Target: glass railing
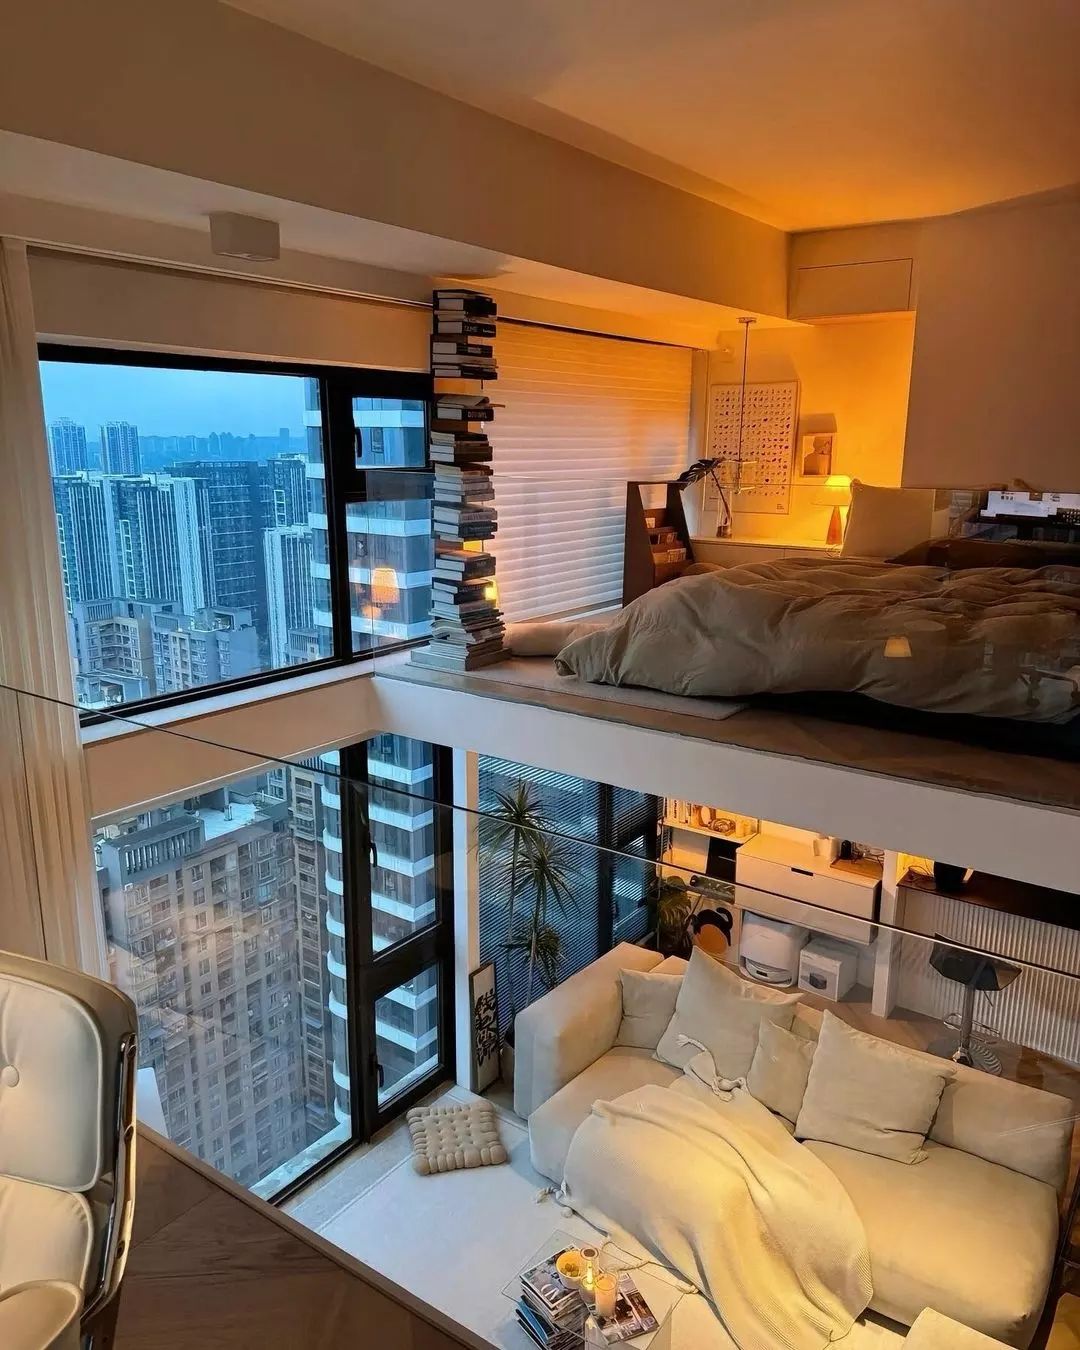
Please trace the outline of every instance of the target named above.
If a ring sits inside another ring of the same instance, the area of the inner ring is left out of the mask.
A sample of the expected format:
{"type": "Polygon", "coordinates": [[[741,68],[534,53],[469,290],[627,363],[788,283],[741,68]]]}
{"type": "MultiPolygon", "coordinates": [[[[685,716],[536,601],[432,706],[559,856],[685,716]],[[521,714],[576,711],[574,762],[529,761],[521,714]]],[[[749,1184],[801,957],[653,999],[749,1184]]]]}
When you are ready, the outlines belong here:
{"type": "MultiPolygon", "coordinates": [[[[1067,894],[1040,893],[1002,878],[959,878],[869,841],[837,843],[772,823],[660,799],[649,824],[622,804],[602,831],[571,780],[550,788],[551,774],[503,765],[500,791],[478,789],[476,757],[459,755],[453,780],[437,748],[385,731],[365,744],[280,756],[186,725],[179,730],[109,713],[115,733],[87,749],[89,806],[109,792],[110,810],[92,821],[98,896],[110,977],[137,1002],[140,1026],[139,1113],[143,1122],[265,1196],[281,1196],[330,1159],[349,1167],[350,1149],[441,1082],[466,1093],[513,1086],[515,1017],[623,941],[681,961],[702,950],[755,988],[799,995],[795,1030],[813,1041],[827,1016],[907,1051],[925,1052],[977,1089],[934,1109],[927,1149],[959,1149],[986,1164],[979,1185],[994,1186],[995,1168],[1044,1184],[1064,1214],[1075,1180],[1070,1143],[1080,1095],[1080,953],[1067,894]],[[118,806],[117,776],[132,764],[160,766],[160,789],[118,806]],[[1000,1097],[997,1082],[1023,1085],[1021,1096],[1000,1097]]],[[[75,724],[75,709],[7,688],[0,695],[10,787],[5,825],[14,840],[33,818],[34,804],[14,768],[45,722],[75,724]]],[[[1019,1225],[1007,1238],[1040,1272],[1051,1259],[1019,1225]]],[[[379,1268],[378,1242],[353,1253],[379,1268]]],[[[408,1271],[391,1266],[384,1273],[407,1284],[408,1271]]],[[[627,1048],[652,1062],[653,1046],[627,1048]]],[[[0,942],[20,945],[17,925],[0,942]]]]}

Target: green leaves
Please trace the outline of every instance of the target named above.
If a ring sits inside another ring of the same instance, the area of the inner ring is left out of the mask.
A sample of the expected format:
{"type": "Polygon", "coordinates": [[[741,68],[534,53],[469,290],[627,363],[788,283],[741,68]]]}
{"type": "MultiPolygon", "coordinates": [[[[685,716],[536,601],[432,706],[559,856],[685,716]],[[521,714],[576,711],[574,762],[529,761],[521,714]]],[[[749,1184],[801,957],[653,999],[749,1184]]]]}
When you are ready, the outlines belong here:
{"type": "Polygon", "coordinates": [[[701,459],[696,461],[674,480],[677,485],[682,488],[695,484],[714,472],[721,462],[719,458],[701,459]]]}

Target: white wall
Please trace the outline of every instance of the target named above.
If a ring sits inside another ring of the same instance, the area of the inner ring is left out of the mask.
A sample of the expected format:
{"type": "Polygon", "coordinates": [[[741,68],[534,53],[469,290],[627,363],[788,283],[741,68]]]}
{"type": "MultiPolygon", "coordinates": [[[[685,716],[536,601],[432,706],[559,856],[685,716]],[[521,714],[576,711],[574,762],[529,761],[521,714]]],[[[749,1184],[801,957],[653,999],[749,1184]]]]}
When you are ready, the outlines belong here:
{"type": "MultiPolygon", "coordinates": [[[[914,324],[912,315],[871,320],[752,331],[750,341],[749,381],[800,381],[799,433],[834,429],[837,437],[834,471],[880,486],[899,486],[901,478],[914,324]]],[[[749,513],[735,508],[734,532],[735,536],[823,544],[832,507],[818,502],[819,486],[795,484],[792,489],[790,514],[782,516],[749,513]]],[[[738,383],[741,372],[741,333],[732,333],[728,341],[709,353],[708,383],[738,383]]],[[[713,534],[714,522],[704,521],[701,532],[713,534]]]]}
{"type": "Polygon", "coordinates": [[[919,256],[919,303],[903,481],[907,487],[956,487],[1010,483],[1016,478],[1044,490],[1080,492],[1080,204],[1074,201],[971,213],[925,225],[919,256]]]}

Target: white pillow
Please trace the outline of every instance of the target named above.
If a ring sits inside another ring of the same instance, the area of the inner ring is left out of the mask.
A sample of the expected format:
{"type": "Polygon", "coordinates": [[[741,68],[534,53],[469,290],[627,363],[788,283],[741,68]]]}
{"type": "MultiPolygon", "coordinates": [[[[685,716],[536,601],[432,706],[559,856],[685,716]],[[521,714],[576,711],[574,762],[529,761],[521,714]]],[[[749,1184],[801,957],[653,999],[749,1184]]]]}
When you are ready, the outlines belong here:
{"type": "Polygon", "coordinates": [[[912,1165],[925,1159],[923,1147],[946,1085],[955,1075],[949,1063],[911,1054],[904,1048],[858,1031],[826,1010],[796,1127],[796,1138],[828,1142],[912,1165]]]}
{"type": "Polygon", "coordinates": [[[842,556],[885,559],[894,557],[933,536],[934,490],[887,488],[872,486],[854,480],[851,485],[851,499],[841,552],[842,556]]]}
{"type": "Polygon", "coordinates": [[[683,976],[675,974],[621,970],[620,975],[623,1013],[615,1043],[616,1046],[643,1048],[654,1052],[661,1037],[672,1018],[683,976]]]}
{"type": "Polygon", "coordinates": [[[765,1020],[759,1027],[759,1041],[747,1077],[747,1089],[754,1097],[794,1126],[799,1114],[816,1048],[816,1041],[783,1029],[765,1020]]]}
{"type": "Polygon", "coordinates": [[[655,1057],[682,1070],[699,1051],[698,1045],[680,1043],[680,1035],[697,1042],[711,1053],[718,1076],[731,1079],[744,1078],[750,1068],[758,1042],[759,1025],[764,1021],[770,1021],[786,1030],[790,1028],[799,994],[784,994],[741,978],[699,948],[694,949],[676,1001],[675,1012],[657,1047],[655,1057]]]}

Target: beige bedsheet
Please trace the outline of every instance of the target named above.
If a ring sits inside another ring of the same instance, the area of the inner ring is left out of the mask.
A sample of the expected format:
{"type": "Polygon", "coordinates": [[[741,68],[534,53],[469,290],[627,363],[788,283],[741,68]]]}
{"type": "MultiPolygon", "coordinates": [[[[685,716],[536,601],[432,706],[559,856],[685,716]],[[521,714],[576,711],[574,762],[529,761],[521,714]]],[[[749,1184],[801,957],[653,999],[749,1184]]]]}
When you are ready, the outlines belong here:
{"type": "Polygon", "coordinates": [[[792,559],[753,564],[682,578],[638,597],[610,626],[572,639],[555,658],[558,672],[596,683],[641,686],[676,694],[736,698],[762,693],[853,692],[909,708],[1036,721],[1067,721],[1080,706],[1080,568],[978,569],[951,574],[941,569],[861,561],[792,559]]]}

